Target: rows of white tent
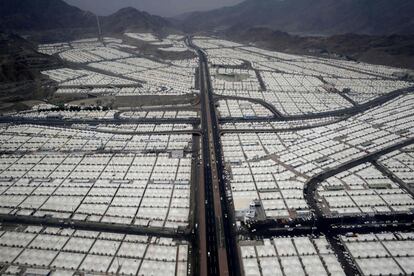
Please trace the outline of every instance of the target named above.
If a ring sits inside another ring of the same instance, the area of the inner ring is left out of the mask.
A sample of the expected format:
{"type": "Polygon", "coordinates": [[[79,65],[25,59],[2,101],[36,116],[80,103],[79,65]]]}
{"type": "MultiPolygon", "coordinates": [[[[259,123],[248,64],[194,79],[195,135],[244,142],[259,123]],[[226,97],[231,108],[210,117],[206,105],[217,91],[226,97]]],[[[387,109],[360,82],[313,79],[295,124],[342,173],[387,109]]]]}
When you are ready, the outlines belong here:
{"type": "Polygon", "coordinates": [[[273,51],[266,50],[251,46],[244,46],[234,42],[221,40],[215,38],[201,37],[195,36],[194,40],[197,45],[206,50],[210,58],[230,58],[247,60],[253,64],[256,69],[273,70],[283,71],[289,73],[299,73],[307,75],[322,76],[347,77],[354,78],[369,78],[373,79],[386,78],[393,78],[395,72],[403,72],[404,70],[397,68],[352,61],[306,56],[302,56],[273,51]]]}
{"type": "Polygon", "coordinates": [[[128,32],[123,35],[126,35],[128,37],[135,39],[140,40],[147,42],[156,42],[160,40],[151,33],[134,33],[128,32]]]}
{"type": "Polygon", "coordinates": [[[199,66],[199,62],[198,57],[194,57],[194,58],[181,59],[165,60],[167,62],[177,67],[178,68],[195,68],[199,66]]]}
{"type": "Polygon", "coordinates": [[[230,47],[237,47],[242,46],[241,44],[227,40],[212,38],[200,36],[196,36],[194,37],[194,41],[200,48],[207,49],[213,49],[217,48],[218,49],[230,47]]]}
{"type": "Polygon", "coordinates": [[[95,72],[83,69],[60,68],[41,72],[46,75],[53,80],[58,82],[60,86],[64,86],[66,88],[75,88],[79,86],[87,86],[96,87],[101,86],[122,85],[129,86],[134,85],[138,85],[138,82],[129,80],[121,77],[110,76],[105,74],[95,72]]]}
{"type": "MultiPolygon", "coordinates": [[[[61,58],[70,62],[83,64],[83,70],[66,68],[55,69],[41,72],[59,83],[59,93],[80,93],[110,95],[159,94],[179,95],[193,92],[195,82],[194,78],[196,63],[193,59],[185,60],[181,62],[165,61],[158,61],[129,53],[125,48],[132,48],[125,44],[122,44],[122,40],[105,38],[105,45],[95,39],[76,41],[62,44],[40,45],[39,50],[47,54],[54,54],[58,53],[61,58]],[[98,86],[115,86],[122,88],[130,88],[125,90],[108,87],[104,89],[98,86]],[[146,84],[144,89],[137,89],[142,83],[146,84]],[[90,89],[83,89],[86,85],[90,89]]],[[[181,38],[174,36],[166,39],[171,42],[171,47],[161,48],[165,51],[181,52],[188,50],[181,38]]],[[[147,34],[130,34],[133,36],[137,36],[146,41],[153,35],[147,34]]]]}
{"type": "Polygon", "coordinates": [[[276,130],[274,131],[281,130],[292,129],[307,128],[316,127],[321,125],[325,125],[333,123],[342,118],[334,117],[324,117],[322,118],[309,119],[301,120],[274,121],[254,122],[256,121],[248,122],[226,122],[221,124],[220,127],[225,130],[239,130],[243,129],[254,130],[276,130]]]}
{"type": "Polygon", "coordinates": [[[60,217],[91,221],[100,221],[175,228],[188,223],[190,192],[191,158],[178,158],[172,159],[168,156],[156,155],[95,155],[83,156],[66,154],[61,154],[52,159],[45,155],[36,155],[31,158],[16,156],[10,156],[2,159],[2,169],[0,186],[1,192],[1,213],[8,214],[60,217]]]}
{"type": "Polygon", "coordinates": [[[241,66],[245,63],[241,60],[236,58],[217,57],[211,57],[213,58],[209,58],[208,62],[213,66],[241,66]]]}
{"type": "Polygon", "coordinates": [[[246,47],[229,41],[225,42],[218,39],[203,37],[195,37],[195,43],[206,51],[211,65],[211,71],[214,93],[229,96],[238,96],[264,100],[273,105],[281,112],[288,115],[293,114],[303,114],[337,110],[352,107],[353,101],[357,103],[364,103],[387,93],[412,86],[410,82],[398,80],[397,74],[403,74],[405,70],[401,69],[355,62],[293,55],[269,51],[252,47],[246,47]],[[253,65],[251,69],[236,69],[238,65],[242,65],[244,60],[253,65]],[[222,75],[232,76],[236,75],[247,75],[250,77],[243,79],[237,79],[223,78],[222,75]],[[252,69],[260,76],[266,89],[264,92],[252,69]]]}
{"type": "MultiPolygon", "coordinates": [[[[236,211],[247,208],[251,200],[260,199],[268,217],[279,217],[294,216],[307,211],[307,205],[304,200],[303,195],[304,184],[310,177],[334,167],[406,140],[413,137],[413,115],[411,111],[414,103],[412,94],[394,100],[382,106],[370,110],[342,121],[324,126],[293,132],[265,133],[230,133],[222,136],[222,142],[225,161],[231,166],[230,180],[236,211]],[[289,197],[285,196],[285,189],[289,190],[289,197]]],[[[382,205],[392,206],[391,210],[382,207],[381,212],[392,211],[401,211],[406,212],[411,210],[412,199],[400,189],[395,189],[396,195],[384,195],[387,199],[382,205]]],[[[375,201],[367,208],[375,207],[375,201]]],[[[361,207],[366,205],[361,201],[361,207]]]]}
{"type": "Polygon", "coordinates": [[[116,110],[109,110],[105,111],[95,110],[89,110],[71,111],[65,110],[67,111],[52,111],[47,110],[43,111],[33,111],[19,112],[13,115],[16,117],[20,118],[37,119],[46,119],[50,118],[61,119],[83,119],[88,120],[92,119],[96,120],[103,119],[113,119],[116,112],[116,110]]]}
{"type": "Polygon", "coordinates": [[[278,237],[256,241],[244,241],[240,243],[241,255],[244,275],[252,276],[257,275],[265,276],[270,275],[286,276],[309,275],[332,275],[339,276],[345,274],[336,256],[332,250],[328,242],[324,236],[316,237],[278,237]]]}
{"type": "Polygon", "coordinates": [[[326,207],[325,211],[331,215],[356,214],[369,214],[388,213],[392,212],[397,213],[410,213],[414,211],[414,198],[396,183],[383,174],[370,163],[365,163],[361,165],[340,173],[333,177],[329,178],[322,183],[318,191],[318,196],[321,196],[320,204],[326,207]]]}
{"type": "Polygon", "coordinates": [[[143,82],[149,85],[158,87],[159,86],[163,86],[177,88],[177,92],[182,91],[183,93],[187,90],[193,88],[195,80],[194,79],[194,68],[190,67],[179,67],[169,64],[157,62],[144,58],[133,58],[129,59],[123,59],[111,61],[87,64],[92,68],[98,69],[125,78],[143,82]]]}
{"type": "Polygon", "coordinates": [[[106,61],[93,63],[89,63],[88,66],[106,71],[112,72],[117,74],[124,75],[133,73],[138,72],[142,72],[148,70],[160,68],[167,67],[168,65],[145,58],[139,57],[132,57],[128,58],[110,61],[106,61]]]}
{"type": "Polygon", "coordinates": [[[131,54],[113,48],[101,46],[102,47],[96,47],[88,49],[89,48],[80,48],[70,49],[60,53],[59,55],[61,58],[70,62],[81,63],[85,63],[96,62],[106,60],[110,60],[126,58],[131,56],[131,54]]]}
{"type": "Polygon", "coordinates": [[[122,112],[120,115],[121,118],[133,119],[150,118],[165,119],[186,118],[195,118],[199,117],[197,111],[187,110],[178,110],[180,111],[172,110],[142,110],[140,111],[132,111],[122,112]]]}
{"type": "Polygon", "coordinates": [[[76,273],[85,273],[89,275],[121,275],[187,275],[188,245],[184,242],[180,242],[165,238],[157,238],[149,236],[128,235],[111,233],[87,231],[36,226],[29,226],[24,229],[2,231],[0,235],[0,263],[10,272],[14,270],[16,274],[25,272],[43,275],[72,275],[76,273]]]}
{"type": "Polygon", "coordinates": [[[7,125],[0,128],[0,140],[1,142],[0,149],[5,152],[16,152],[45,151],[79,151],[81,152],[97,150],[125,150],[129,152],[159,151],[170,152],[173,150],[185,150],[190,147],[192,136],[185,134],[175,134],[171,135],[165,134],[160,134],[132,135],[100,132],[98,131],[70,128],[54,127],[34,125],[7,125]]]}
{"type": "Polygon", "coordinates": [[[361,104],[393,91],[410,87],[412,83],[404,81],[399,80],[379,79],[354,79],[335,77],[337,78],[324,78],[324,80],[335,87],[339,91],[350,90],[345,94],[356,102],[361,104]]]}
{"type": "Polygon", "coordinates": [[[261,75],[267,90],[261,90],[258,80],[252,72],[247,70],[225,68],[227,69],[220,69],[217,74],[212,75],[214,91],[218,94],[228,96],[236,96],[263,100],[270,104],[274,105],[279,111],[287,115],[313,113],[349,108],[353,105],[338,93],[326,91],[321,81],[314,77],[310,76],[295,75],[265,72],[261,75]],[[247,78],[236,81],[231,81],[227,78],[221,76],[220,74],[228,75],[232,75],[250,76],[247,78]]]}
{"type": "Polygon", "coordinates": [[[414,236],[413,232],[384,232],[377,234],[361,234],[351,237],[341,236],[340,238],[346,249],[354,260],[360,273],[365,276],[372,275],[412,275],[414,272],[414,253],[413,249],[414,243],[414,236]]]}
{"type": "Polygon", "coordinates": [[[236,212],[246,209],[253,200],[259,199],[267,217],[272,218],[304,216],[309,213],[308,207],[303,197],[303,185],[304,179],[275,161],[275,156],[268,156],[264,150],[263,145],[268,146],[272,151],[276,152],[286,147],[289,147],[289,137],[295,137],[288,133],[281,133],[281,138],[276,133],[252,133],[250,134],[227,134],[223,136],[222,141],[225,159],[231,166],[230,181],[232,192],[232,196],[236,212]],[[285,143],[281,143],[279,139],[284,139],[285,143]]]}
{"type": "Polygon", "coordinates": [[[122,84],[118,84],[119,87],[115,87],[110,85],[109,83],[107,87],[93,86],[81,86],[77,85],[60,87],[55,92],[56,95],[79,94],[87,96],[87,95],[102,96],[131,96],[166,95],[178,95],[192,93],[195,91],[191,90],[183,90],[179,91],[175,90],[171,87],[161,86],[156,86],[149,84],[138,84],[124,83],[122,84]]]}
{"type": "Polygon", "coordinates": [[[414,146],[408,146],[400,150],[391,153],[380,158],[378,162],[384,166],[389,170],[399,179],[404,183],[409,190],[414,191],[414,146]]]}
{"type": "Polygon", "coordinates": [[[218,75],[212,74],[214,91],[218,94],[226,96],[236,96],[263,100],[272,105],[282,113],[288,115],[314,113],[334,110],[348,108],[353,105],[338,93],[326,91],[322,82],[315,77],[265,72],[261,75],[267,90],[262,90],[259,86],[259,81],[251,71],[238,69],[227,69],[219,69],[218,75]],[[231,81],[227,78],[223,78],[220,74],[228,75],[247,75],[250,77],[237,81],[231,81]],[[220,70],[225,71],[220,73],[220,70]]]}
{"type": "Polygon", "coordinates": [[[127,37],[132,39],[137,40],[150,46],[157,47],[159,51],[174,52],[182,52],[189,51],[184,41],[185,37],[181,35],[171,34],[165,37],[157,36],[151,33],[139,33],[135,32],[133,33],[129,32],[124,34],[127,37]]]}
{"type": "Polygon", "coordinates": [[[392,78],[396,79],[393,74],[396,72],[403,72],[403,70],[398,68],[390,68],[390,67],[382,72],[378,72],[372,73],[370,69],[376,66],[366,64],[366,68],[361,68],[350,66],[333,61],[329,59],[321,59],[310,57],[303,57],[292,60],[284,60],[276,59],[269,62],[262,62],[260,61],[256,63],[258,69],[266,70],[281,71],[286,73],[290,73],[304,75],[328,77],[339,78],[347,78],[349,81],[361,79],[370,79],[375,80],[387,78],[392,78]]]}
{"type": "MultiPolygon", "coordinates": [[[[97,120],[114,119],[116,113],[118,113],[118,110],[86,110],[86,109],[74,111],[66,110],[53,110],[57,106],[49,105],[42,108],[44,109],[35,107],[35,109],[11,114],[14,117],[32,119],[75,119],[79,120],[83,119],[88,120],[97,120]]],[[[197,118],[198,114],[197,111],[185,110],[154,110],[146,111],[129,111],[120,113],[120,119],[174,119],[178,118],[182,119],[191,118],[197,118]]]]}
{"type": "Polygon", "coordinates": [[[96,38],[91,38],[83,39],[67,42],[59,42],[55,43],[43,44],[38,45],[38,51],[43,54],[52,55],[58,54],[66,51],[70,49],[83,48],[88,49],[100,47],[104,46],[103,41],[107,45],[115,46],[119,46],[122,42],[122,40],[108,37],[104,37],[101,42],[96,38]]]}
{"type": "MultiPolygon", "coordinates": [[[[156,124],[147,123],[143,124],[121,124],[123,125],[115,124],[101,124],[96,126],[84,125],[80,126],[86,129],[92,129],[96,131],[110,132],[117,133],[148,133],[159,132],[182,131],[192,131],[194,127],[190,124],[156,124]]],[[[76,128],[78,126],[72,126],[76,128]]]]}
{"type": "MultiPolygon", "coordinates": [[[[187,225],[189,212],[191,169],[191,154],[186,152],[191,149],[192,135],[124,135],[110,133],[123,130],[115,126],[98,125],[93,131],[80,129],[29,125],[6,126],[2,127],[0,137],[3,154],[0,159],[0,198],[1,212],[5,214],[63,217],[84,220],[166,227],[174,228],[187,225]]],[[[153,125],[152,131],[171,131],[171,127],[161,127],[153,125]]],[[[178,125],[178,129],[184,129],[178,125]]]]}
{"type": "Polygon", "coordinates": [[[273,117],[273,113],[271,111],[259,104],[253,103],[247,101],[235,100],[220,100],[219,102],[218,111],[221,117],[241,117],[245,118],[264,117],[273,117]]]}

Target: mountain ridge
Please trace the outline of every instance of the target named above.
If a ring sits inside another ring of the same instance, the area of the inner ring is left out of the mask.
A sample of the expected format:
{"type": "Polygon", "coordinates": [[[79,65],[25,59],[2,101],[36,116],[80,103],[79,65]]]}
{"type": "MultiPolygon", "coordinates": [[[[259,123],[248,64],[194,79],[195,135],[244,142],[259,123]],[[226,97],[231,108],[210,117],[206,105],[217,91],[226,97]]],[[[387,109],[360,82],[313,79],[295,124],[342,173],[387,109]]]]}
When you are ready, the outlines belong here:
{"type": "Polygon", "coordinates": [[[167,20],[159,16],[152,15],[144,11],[140,11],[132,7],[125,7],[110,15],[106,16],[100,16],[101,23],[104,29],[109,29],[113,32],[122,32],[127,30],[132,27],[137,29],[148,31],[154,31],[156,32],[165,28],[171,28],[171,23],[167,20]]]}
{"type": "Polygon", "coordinates": [[[317,56],[331,58],[337,58],[390,66],[414,69],[414,35],[389,35],[377,36],[357,34],[344,34],[322,37],[317,37],[311,36],[305,37],[296,35],[292,35],[285,32],[277,31],[263,27],[257,27],[246,29],[239,26],[227,30],[220,33],[220,36],[237,42],[246,43],[262,48],[293,54],[317,56]]]}
{"type": "Polygon", "coordinates": [[[95,22],[93,13],[83,11],[78,8],[71,6],[60,0],[2,0],[0,3],[0,27],[4,30],[40,30],[62,28],[86,27],[91,25],[95,22]]]}
{"type": "Polygon", "coordinates": [[[282,0],[247,0],[237,5],[218,9],[206,12],[197,12],[181,17],[181,27],[190,32],[203,31],[207,30],[211,31],[229,28],[236,25],[242,25],[248,27],[255,27],[260,26],[291,33],[302,34],[331,35],[336,34],[351,33],[375,35],[404,34],[414,34],[414,1],[408,0],[293,0],[286,1],[282,0]]]}
{"type": "MultiPolygon", "coordinates": [[[[71,6],[62,0],[2,0],[0,3],[0,31],[16,32],[39,31],[46,31],[56,29],[73,29],[77,28],[82,29],[97,29],[96,15],[90,12],[84,11],[76,7],[71,6]]],[[[165,19],[130,7],[126,7],[108,16],[99,16],[102,28],[104,33],[121,32],[135,29],[140,30],[153,31],[157,32],[165,28],[172,28],[171,23],[165,19]]]]}

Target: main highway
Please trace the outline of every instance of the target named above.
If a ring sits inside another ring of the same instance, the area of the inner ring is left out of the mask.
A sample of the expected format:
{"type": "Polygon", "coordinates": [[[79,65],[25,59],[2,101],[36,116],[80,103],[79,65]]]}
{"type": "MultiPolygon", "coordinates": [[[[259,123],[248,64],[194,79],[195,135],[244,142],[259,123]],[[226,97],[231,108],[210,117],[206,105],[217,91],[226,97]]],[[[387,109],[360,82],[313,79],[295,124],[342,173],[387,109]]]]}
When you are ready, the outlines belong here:
{"type": "Polygon", "coordinates": [[[225,187],[223,172],[222,156],[218,121],[208,67],[207,55],[199,48],[193,44],[190,38],[187,38],[187,45],[195,50],[199,57],[199,73],[201,116],[201,125],[203,136],[202,140],[204,179],[204,189],[198,196],[199,204],[205,205],[198,211],[198,220],[200,223],[198,232],[199,252],[199,275],[240,275],[240,271],[238,261],[238,252],[233,225],[232,215],[232,209],[226,198],[225,187]]]}

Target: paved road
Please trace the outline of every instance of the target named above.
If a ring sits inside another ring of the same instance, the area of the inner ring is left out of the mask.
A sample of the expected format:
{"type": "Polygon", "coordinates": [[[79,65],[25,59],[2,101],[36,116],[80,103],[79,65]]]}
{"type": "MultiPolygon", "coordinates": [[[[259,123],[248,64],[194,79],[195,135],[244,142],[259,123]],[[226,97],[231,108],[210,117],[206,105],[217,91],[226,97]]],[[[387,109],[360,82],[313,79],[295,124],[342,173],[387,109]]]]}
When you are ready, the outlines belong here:
{"type": "Polygon", "coordinates": [[[269,237],[267,238],[282,236],[299,236],[322,233],[343,234],[350,232],[361,233],[365,233],[382,231],[399,231],[412,229],[414,220],[414,214],[400,213],[380,213],[375,215],[369,216],[361,215],[357,216],[353,215],[332,217],[325,217],[314,219],[289,221],[289,222],[271,220],[263,221],[251,224],[247,230],[243,229],[239,231],[239,234],[248,236],[252,238],[259,237],[269,237]]]}
{"type": "MultiPolygon", "coordinates": [[[[134,84],[130,84],[131,86],[129,87],[142,87],[142,84],[147,82],[146,81],[138,80],[137,79],[128,77],[123,74],[119,74],[114,72],[109,71],[100,69],[84,64],[67,61],[65,60],[64,62],[67,67],[72,68],[80,69],[88,71],[95,73],[102,74],[112,77],[114,77],[129,81],[134,82],[134,84]]],[[[127,58],[117,58],[115,59],[111,59],[103,61],[100,62],[116,61],[119,61],[127,58]]],[[[122,84],[118,87],[127,87],[128,83],[123,85],[122,84]]],[[[63,85],[58,87],[64,87],[67,85],[63,85]]],[[[84,86],[88,86],[90,85],[86,85],[84,86]]],[[[131,57],[126,57],[129,58],[131,57]]],[[[112,85],[107,85],[110,86],[112,85]]]]}
{"type": "Polygon", "coordinates": [[[83,128],[71,127],[71,129],[87,130],[91,130],[95,132],[102,133],[114,134],[119,135],[174,135],[187,134],[198,135],[202,135],[201,131],[196,129],[182,130],[161,131],[145,131],[139,132],[141,131],[113,130],[92,129],[87,128],[83,128]]]}
{"type": "Polygon", "coordinates": [[[410,186],[401,179],[389,169],[381,162],[377,160],[373,160],[372,163],[377,169],[392,180],[400,185],[400,187],[408,193],[414,198],[414,192],[410,186]]]}
{"type": "MultiPolygon", "coordinates": [[[[324,233],[345,270],[347,275],[357,275],[356,269],[344,255],[344,250],[336,235],[348,232],[365,233],[383,231],[407,230],[413,227],[414,214],[379,214],[369,217],[360,216],[338,217],[331,218],[325,217],[319,208],[315,197],[317,185],[327,178],[348,169],[363,163],[369,162],[382,155],[408,145],[414,143],[414,138],[411,138],[360,158],[355,159],[317,175],[309,180],[305,185],[304,194],[308,204],[315,212],[315,216],[300,221],[295,221],[290,223],[273,221],[261,222],[251,225],[250,232],[244,232],[239,234],[249,235],[254,238],[293,235],[307,235],[317,233],[324,233]]],[[[200,58],[200,71],[203,118],[202,122],[204,137],[203,144],[206,176],[205,183],[207,200],[217,200],[217,196],[223,195],[224,187],[222,179],[223,173],[221,150],[216,114],[211,86],[209,79],[206,53],[194,46],[200,58]]],[[[230,213],[226,200],[221,200],[221,213],[216,203],[206,202],[206,212],[207,220],[206,225],[208,242],[214,242],[218,246],[207,245],[208,250],[217,250],[217,256],[212,256],[207,261],[209,267],[217,264],[217,257],[220,266],[220,251],[222,235],[221,231],[223,231],[227,255],[229,273],[240,276],[240,271],[234,272],[238,259],[234,257],[238,255],[236,241],[230,237],[235,235],[228,223],[221,215],[230,213]],[[211,210],[214,210],[214,218],[211,210]],[[219,233],[213,234],[214,230],[219,233]]],[[[267,121],[286,120],[301,120],[337,116],[341,119],[364,111],[380,105],[405,94],[414,92],[414,86],[406,89],[399,89],[368,102],[345,109],[326,112],[289,116],[280,116],[276,119],[262,118],[267,121]]],[[[238,118],[225,118],[234,121],[249,121],[238,118]]],[[[216,275],[217,271],[209,271],[209,275],[216,275]]],[[[222,274],[221,267],[218,272],[222,274]]],[[[191,41],[187,42],[191,47],[191,41]]]]}
{"type": "MultiPolygon", "coordinates": [[[[205,201],[205,180],[204,163],[202,159],[196,158],[196,166],[199,171],[198,177],[196,182],[193,182],[194,184],[195,201],[193,207],[194,208],[196,225],[194,225],[195,236],[196,240],[194,241],[195,247],[198,253],[197,258],[195,256],[197,267],[193,269],[198,272],[196,275],[204,276],[208,275],[207,270],[208,270],[207,263],[207,245],[206,222],[206,208],[204,203],[205,201]]],[[[197,144],[197,154],[199,151],[200,136],[196,138],[197,144]]]]}
{"type": "MultiPolygon", "coordinates": [[[[385,80],[395,80],[394,78],[386,77],[383,76],[378,74],[368,72],[356,69],[356,68],[349,67],[337,65],[335,65],[335,67],[363,74],[368,75],[385,80]]],[[[261,53],[262,56],[269,58],[273,60],[277,60],[290,62],[293,60],[277,57],[277,58],[274,56],[261,53]]],[[[256,54],[258,53],[247,48],[243,48],[243,52],[244,51],[251,53],[256,54]]],[[[311,58],[319,60],[324,61],[324,58],[320,57],[314,56],[311,58]]],[[[284,73],[285,74],[294,74],[296,73],[280,71],[279,69],[279,71],[284,73]]],[[[320,75],[316,75],[315,77],[319,76],[320,75]]],[[[275,71],[273,69],[271,72],[275,71]]]]}
{"type": "Polygon", "coordinates": [[[292,120],[311,119],[328,117],[337,116],[349,116],[357,114],[381,105],[391,100],[403,95],[414,92],[414,86],[411,87],[400,89],[395,90],[369,101],[362,104],[358,104],[358,105],[347,108],[342,109],[323,112],[305,114],[284,116],[284,120],[292,120]]]}
{"type": "MultiPolygon", "coordinates": [[[[202,169],[199,177],[203,180],[198,187],[198,216],[197,220],[199,224],[197,233],[198,235],[198,242],[199,254],[198,258],[199,268],[199,275],[219,275],[219,262],[216,231],[216,220],[214,212],[212,189],[211,172],[209,145],[207,113],[207,107],[208,103],[207,94],[205,91],[205,75],[203,65],[204,64],[200,61],[198,72],[200,93],[201,118],[202,138],[202,169]]],[[[189,47],[195,48],[188,38],[186,42],[189,47]]]]}
{"type": "Polygon", "coordinates": [[[407,88],[399,89],[393,91],[373,99],[362,104],[358,104],[348,108],[340,109],[329,111],[310,113],[304,114],[290,115],[286,115],[281,113],[271,104],[264,101],[260,99],[256,99],[232,96],[219,96],[224,98],[244,100],[254,102],[262,105],[272,111],[276,115],[272,118],[259,118],[251,117],[253,118],[231,117],[221,118],[220,121],[221,123],[228,122],[252,122],[275,121],[288,121],[303,120],[323,118],[330,117],[343,117],[355,115],[365,111],[372,108],[379,106],[391,100],[403,95],[409,94],[414,92],[414,86],[412,86],[407,88]]]}
{"type": "Polygon", "coordinates": [[[381,156],[410,145],[414,144],[414,138],[409,138],[397,143],[335,167],[314,176],[305,184],[304,193],[305,200],[310,208],[314,213],[314,217],[302,219],[297,219],[296,221],[284,222],[271,220],[259,222],[249,225],[250,236],[254,237],[258,236],[267,237],[289,235],[305,235],[315,233],[329,233],[344,234],[348,232],[365,233],[383,231],[396,231],[412,229],[414,218],[414,214],[410,213],[380,213],[370,216],[357,216],[353,215],[333,217],[326,217],[320,208],[316,198],[316,193],[318,185],[326,179],[346,170],[367,162],[373,162],[381,156]]]}
{"type": "Polygon", "coordinates": [[[182,239],[189,239],[190,235],[190,229],[178,229],[178,230],[160,227],[148,227],[136,225],[130,225],[113,223],[97,222],[68,219],[63,219],[50,217],[22,216],[14,215],[0,214],[0,222],[3,223],[22,224],[37,225],[41,225],[55,227],[69,227],[74,229],[78,229],[94,231],[111,232],[127,234],[142,235],[182,239]]]}
{"type": "Polygon", "coordinates": [[[220,139],[219,128],[213,95],[208,67],[207,57],[203,51],[192,44],[190,40],[187,40],[187,44],[198,52],[200,63],[199,67],[200,87],[200,98],[202,113],[203,151],[205,182],[205,205],[206,225],[199,225],[206,229],[208,275],[240,275],[240,271],[238,261],[238,251],[234,233],[232,216],[230,216],[232,208],[226,200],[224,183],[222,157],[220,139]]]}
{"type": "Polygon", "coordinates": [[[220,200],[217,163],[216,164],[215,143],[213,133],[213,120],[212,113],[215,109],[211,109],[208,87],[208,78],[206,69],[207,65],[201,53],[200,56],[200,81],[201,95],[202,117],[202,128],[204,133],[203,140],[203,154],[205,170],[206,216],[207,241],[208,259],[208,271],[209,275],[229,275],[229,271],[225,244],[223,241],[223,223],[221,205],[219,204],[220,200]]]}
{"type": "Polygon", "coordinates": [[[197,118],[175,118],[171,119],[159,118],[132,119],[73,119],[68,119],[40,118],[39,119],[33,118],[21,118],[9,116],[0,116],[0,123],[26,124],[50,125],[63,126],[61,125],[84,124],[92,125],[109,124],[169,124],[199,124],[200,120],[197,118]]]}
{"type": "Polygon", "coordinates": [[[337,123],[341,121],[345,120],[345,118],[338,118],[340,119],[335,119],[330,121],[308,125],[293,127],[285,128],[281,128],[261,129],[255,128],[245,129],[241,128],[235,129],[221,129],[220,132],[221,135],[228,133],[272,133],[289,132],[303,130],[315,128],[329,125],[337,123]]]}
{"type": "Polygon", "coordinates": [[[317,218],[320,218],[324,216],[322,211],[319,207],[319,205],[316,199],[316,194],[317,186],[326,179],[346,170],[348,170],[361,164],[372,161],[381,156],[402,148],[412,144],[414,144],[414,138],[409,138],[397,143],[379,150],[355,159],[322,172],[316,175],[309,180],[305,185],[304,192],[304,196],[307,203],[310,208],[313,209],[317,218]]]}
{"type": "Polygon", "coordinates": [[[269,103],[264,100],[255,98],[242,97],[238,96],[230,96],[218,95],[216,96],[220,99],[222,99],[239,100],[252,102],[253,103],[261,105],[272,112],[274,116],[274,118],[284,118],[284,115],[279,111],[278,111],[274,105],[269,103]]]}
{"type": "MultiPolygon", "coordinates": [[[[133,84],[67,84],[57,85],[58,88],[63,89],[92,89],[97,88],[95,89],[102,88],[112,89],[115,88],[141,88],[142,86],[141,84],[137,83],[133,84]]],[[[99,94],[95,97],[102,96],[102,94],[99,94]]],[[[91,92],[90,95],[94,95],[91,92]]]]}

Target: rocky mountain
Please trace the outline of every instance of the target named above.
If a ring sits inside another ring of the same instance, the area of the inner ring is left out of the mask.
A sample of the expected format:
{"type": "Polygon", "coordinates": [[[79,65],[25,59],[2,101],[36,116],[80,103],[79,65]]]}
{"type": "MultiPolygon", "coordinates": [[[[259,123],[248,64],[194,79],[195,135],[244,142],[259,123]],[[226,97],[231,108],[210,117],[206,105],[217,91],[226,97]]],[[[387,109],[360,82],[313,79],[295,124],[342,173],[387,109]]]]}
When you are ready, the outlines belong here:
{"type": "Polygon", "coordinates": [[[61,66],[61,62],[55,57],[42,54],[37,52],[36,46],[19,36],[12,34],[0,33],[0,82],[3,83],[25,81],[32,81],[40,76],[40,69],[45,70],[47,69],[61,66]]]}
{"type": "Polygon", "coordinates": [[[55,29],[72,28],[87,27],[97,23],[96,22],[95,16],[91,13],[83,11],[75,7],[73,7],[60,0],[0,0],[0,27],[4,30],[36,30],[55,29]]]}
{"type": "Polygon", "coordinates": [[[242,27],[233,27],[219,34],[232,40],[250,44],[269,49],[288,53],[320,56],[325,57],[346,59],[390,66],[414,69],[414,35],[389,35],[375,36],[369,35],[347,34],[320,37],[314,36],[310,36],[306,37],[302,36],[292,35],[285,32],[277,31],[268,28],[258,27],[246,29],[242,27]]]}
{"type": "MultiPolygon", "coordinates": [[[[92,29],[94,32],[97,28],[97,23],[96,16],[92,13],[83,11],[78,8],[69,5],[65,2],[61,0],[0,0],[0,30],[4,31],[25,32],[59,30],[84,29],[82,30],[92,29]]],[[[111,15],[100,17],[102,28],[104,33],[120,32],[127,30],[134,30],[157,31],[165,28],[169,28],[170,24],[168,21],[160,17],[151,15],[145,12],[139,11],[133,8],[124,8],[111,15]]]]}
{"type": "Polygon", "coordinates": [[[410,0],[247,0],[238,5],[205,12],[197,12],[186,15],[180,24],[188,31],[220,30],[234,26],[241,26],[248,28],[260,26],[291,33],[306,35],[327,35],[349,33],[376,35],[405,34],[414,34],[414,1],[410,0]]]}
{"type": "Polygon", "coordinates": [[[36,51],[36,45],[17,35],[0,32],[0,113],[18,110],[23,110],[29,107],[22,102],[42,99],[54,90],[50,86],[53,82],[41,74],[42,70],[54,69],[63,66],[62,62],[57,58],[53,56],[44,55],[36,51]]]}
{"type": "Polygon", "coordinates": [[[158,16],[152,15],[146,12],[139,11],[134,8],[128,7],[122,9],[111,15],[100,18],[103,30],[116,33],[123,32],[127,30],[142,31],[150,31],[159,32],[160,30],[167,29],[171,27],[170,22],[163,18],[158,16]]]}

